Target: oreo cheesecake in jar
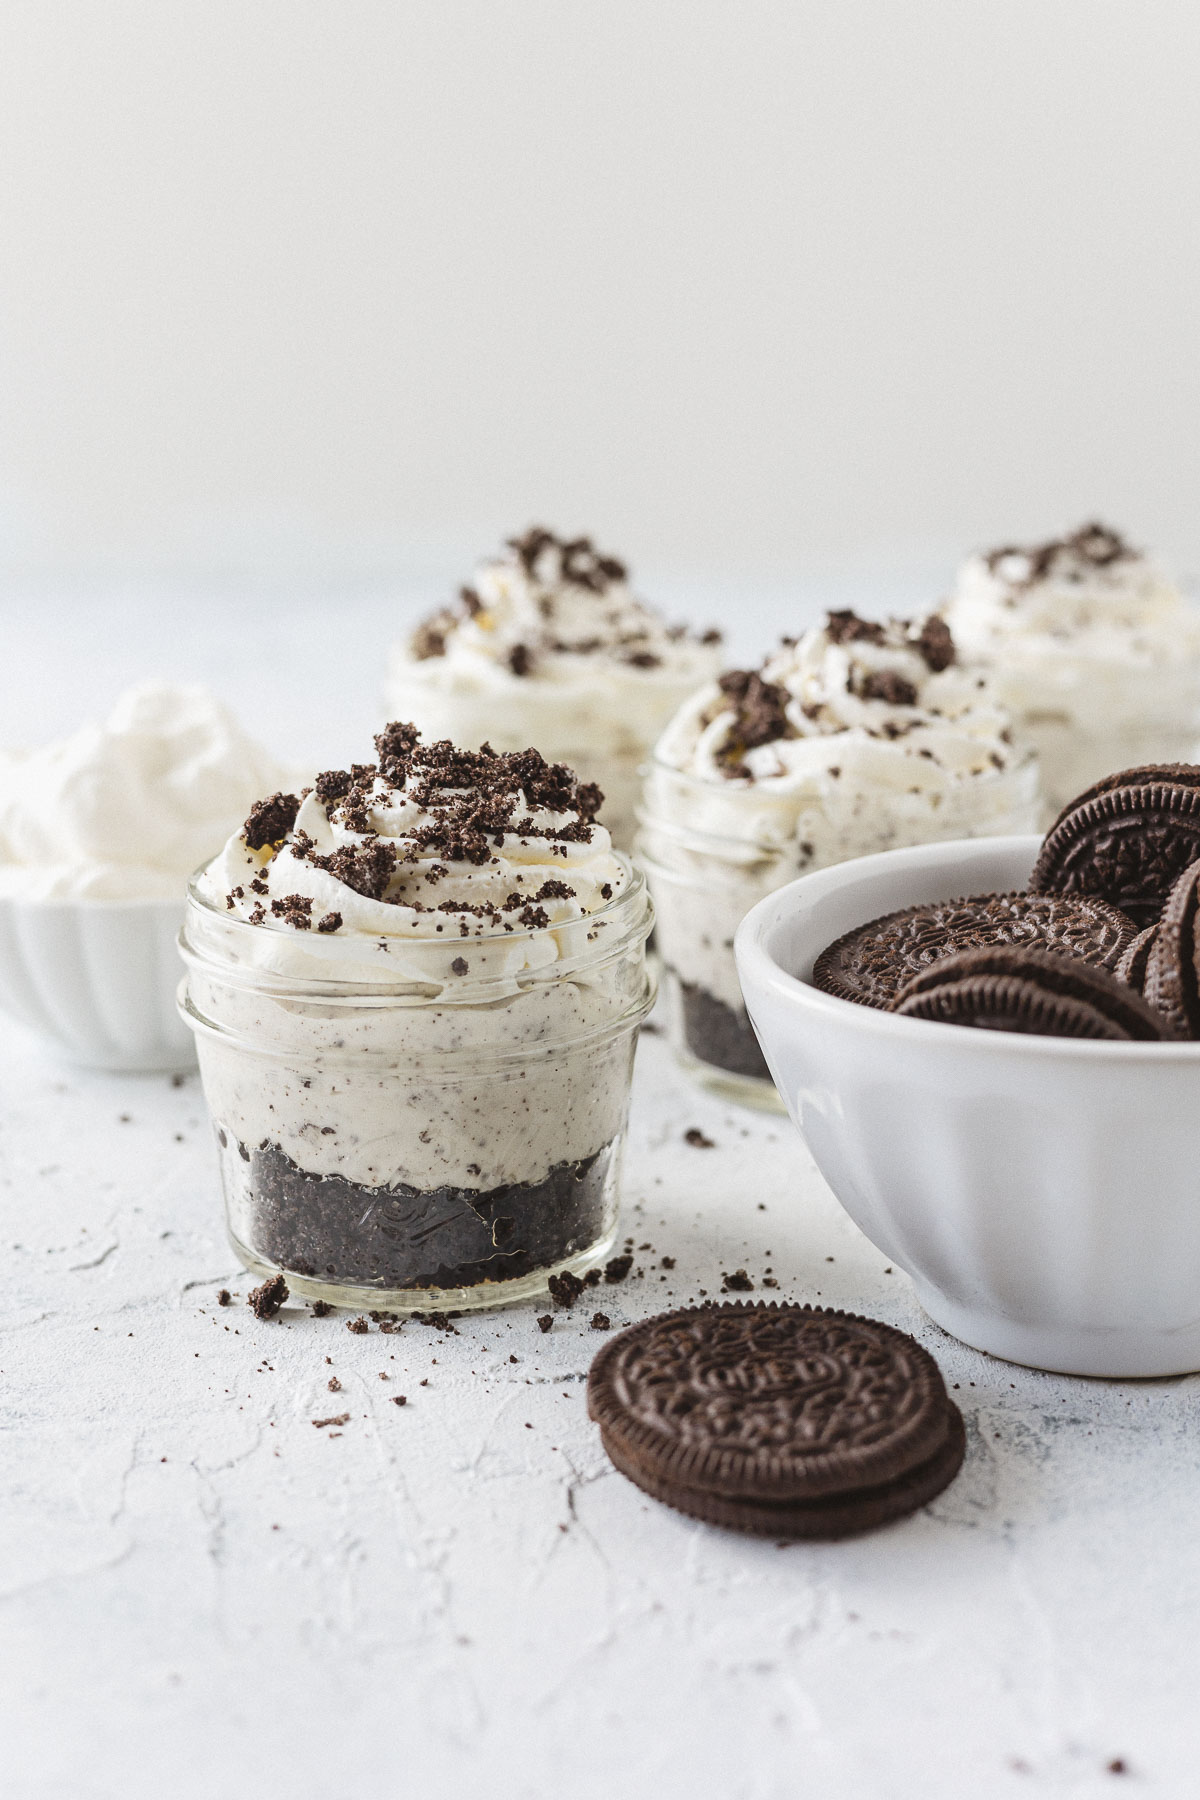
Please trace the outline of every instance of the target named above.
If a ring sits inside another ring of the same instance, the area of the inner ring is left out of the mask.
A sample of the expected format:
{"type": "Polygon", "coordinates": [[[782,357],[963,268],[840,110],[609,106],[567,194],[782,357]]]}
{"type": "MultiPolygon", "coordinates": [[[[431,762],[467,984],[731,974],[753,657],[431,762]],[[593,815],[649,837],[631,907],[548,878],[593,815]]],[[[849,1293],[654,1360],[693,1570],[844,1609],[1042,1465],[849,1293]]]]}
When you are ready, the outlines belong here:
{"type": "Polygon", "coordinates": [[[1039,805],[1036,757],[1015,735],[985,672],[962,667],[951,632],[937,612],[918,620],[871,621],[842,610],[779,649],[759,670],[732,670],[695,694],[677,713],[656,746],[646,779],[640,850],[654,896],[672,1039],[680,1058],[708,1084],[752,1104],[777,1105],[777,1097],[742,998],[732,951],[735,929],[756,901],[800,875],[875,852],[932,841],[1029,831],[1036,827],[1039,805]]]}
{"type": "Polygon", "coordinates": [[[654,998],[644,950],[653,915],[644,883],[596,818],[601,794],[532,750],[510,755],[423,743],[413,726],[392,724],[376,740],[378,762],[324,773],[301,795],[275,794],[255,807],[243,829],[192,883],[182,946],[188,966],[184,1002],[218,1139],[230,1237],[251,1271],[282,1274],[299,1294],[392,1309],[485,1305],[539,1291],[556,1272],[586,1270],[605,1256],[615,1235],[619,1171],[637,1029],[654,998]]]}
{"type": "Polygon", "coordinates": [[[961,571],[946,614],[963,655],[988,668],[997,696],[1039,754],[1047,825],[1075,795],[1118,768],[1194,760],[1200,740],[1200,615],[1162,565],[1095,521],[1062,538],[1027,546],[1005,545],[969,558],[961,571]]]}
{"type": "Polygon", "coordinates": [[[386,695],[391,713],[413,719],[425,735],[475,747],[485,740],[508,752],[532,744],[604,789],[606,825],[619,849],[631,847],[641,769],[659,732],[688,694],[719,671],[721,635],[713,629],[700,635],[667,622],[635,593],[625,562],[601,550],[587,537],[566,538],[534,526],[481,564],[454,604],[426,619],[392,654],[386,695]]]}

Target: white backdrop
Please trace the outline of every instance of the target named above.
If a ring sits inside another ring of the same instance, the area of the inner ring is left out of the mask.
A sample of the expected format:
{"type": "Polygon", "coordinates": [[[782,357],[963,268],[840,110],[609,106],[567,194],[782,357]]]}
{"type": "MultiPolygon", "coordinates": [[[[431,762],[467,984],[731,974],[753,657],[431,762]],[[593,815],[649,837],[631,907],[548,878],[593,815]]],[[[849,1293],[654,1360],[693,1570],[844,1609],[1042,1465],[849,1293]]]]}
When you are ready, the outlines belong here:
{"type": "Polygon", "coordinates": [[[313,578],[434,568],[441,574],[533,517],[597,534],[654,576],[784,584],[848,568],[938,579],[960,549],[1004,535],[1048,532],[1100,511],[1185,568],[1200,568],[1198,321],[1200,317],[1200,10],[1192,0],[186,0],[6,0],[0,73],[0,561],[12,571],[302,572],[313,578]]]}

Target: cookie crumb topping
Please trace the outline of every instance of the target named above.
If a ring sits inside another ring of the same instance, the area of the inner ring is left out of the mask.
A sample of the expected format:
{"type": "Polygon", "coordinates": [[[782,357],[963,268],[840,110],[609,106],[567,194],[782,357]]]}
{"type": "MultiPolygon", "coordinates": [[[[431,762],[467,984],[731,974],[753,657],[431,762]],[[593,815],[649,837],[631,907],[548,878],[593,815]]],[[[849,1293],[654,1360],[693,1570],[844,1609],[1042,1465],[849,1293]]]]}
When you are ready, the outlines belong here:
{"type": "Polygon", "coordinates": [[[629,591],[627,566],[621,559],[599,550],[588,535],[567,539],[541,525],[506,541],[504,553],[482,566],[473,585],[461,587],[456,604],[439,609],[419,625],[408,643],[409,655],[418,662],[447,657],[456,634],[464,632],[476,651],[495,658],[519,679],[533,677],[546,657],[606,655],[629,668],[649,672],[670,660],[672,644],[717,645],[722,635],[713,628],[696,637],[683,626],[667,627],[629,591]]]}
{"type": "Polygon", "coordinates": [[[280,843],[294,825],[301,803],[297,795],[278,792],[254,804],[246,821],[243,832],[248,848],[256,850],[280,843]]]}
{"type": "MultiPolygon", "coordinates": [[[[321,772],[303,799],[278,792],[254,807],[240,838],[230,845],[217,903],[258,925],[267,922],[323,936],[361,927],[359,910],[344,903],[352,896],[432,918],[428,925],[410,920],[418,936],[540,929],[586,913],[611,897],[621,878],[596,817],[604,799],[601,789],[532,749],[500,754],[485,742],[478,750],[462,750],[447,739],[425,744],[413,724],[397,720],[375,737],[376,761],[321,772]],[[558,858],[563,863],[562,877],[546,869],[558,858]],[[332,877],[337,889],[309,872],[332,877]]],[[[378,947],[386,950],[387,925],[378,947]]]]}
{"type": "Polygon", "coordinates": [[[1116,531],[1096,521],[1090,521],[1071,534],[1030,547],[1004,545],[987,552],[983,559],[990,572],[1000,575],[1014,587],[1027,588],[1049,578],[1083,579],[1088,572],[1109,567],[1118,562],[1136,559],[1139,554],[1116,531]]]}
{"type": "MultiPolygon", "coordinates": [[[[828,612],[820,630],[802,641],[845,653],[825,676],[826,685],[798,698],[783,681],[770,679],[780,669],[780,657],[770,657],[760,670],[730,670],[717,681],[724,705],[709,715],[731,714],[724,743],[716,757],[727,776],[745,779],[747,753],[768,744],[799,737],[845,730],[849,726],[837,703],[844,697],[879,705],[879,715],[855,720],[870,735],[892,739],[907,734],[915,721],[903,718],[903,710],[922,706],[921,680],[940,674],[957,662],[956,648],[949,627],[938,613],[918,621],[894,620],[883,622],[864,619],[849,609],[828,612]]],[[[795,652],[800,640],[784,638],[783,652],[795,652]]]]}

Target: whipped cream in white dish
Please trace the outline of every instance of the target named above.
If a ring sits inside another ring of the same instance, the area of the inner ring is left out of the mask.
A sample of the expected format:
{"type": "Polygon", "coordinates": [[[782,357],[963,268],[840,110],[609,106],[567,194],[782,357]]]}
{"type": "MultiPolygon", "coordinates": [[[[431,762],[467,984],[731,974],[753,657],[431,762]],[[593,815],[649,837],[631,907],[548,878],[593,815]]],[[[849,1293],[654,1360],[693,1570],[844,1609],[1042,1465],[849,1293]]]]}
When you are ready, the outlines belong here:
{"type": "Polygon", "coordinates": [[[731,671],[690,698],[663,732],[648,775],[642,843],[651,873],[662,956],[696,1015],[692,1049],[702,1057],[706,1035],[718,1060],[722,1032],[731,1034],[724,1067],[732,1074],[764,1074],[745,1015],[732,954],[733,931],[755,900],[804,872],[899,845],[1033,829],[1038,806],[1036,761],[1015,736],[984,672],[963,666],[943,618],[877,623],[837,611],[798,640],[787,640],[759,671],[731,671]]]}
{"type": "Polygon", "coordinates": [[[183,898],[188,876],[221,844],[258,796],[281,782],[281,770],[203,687],[146,683],[123,692],[104,723],[87,723],[67,738],[30,752],[0,752],[0,895],[27,900],[134,901],[183,898]]]}
{"type": "MultiPolygon", "coordinates": [[[[523,1231],[543,1234],[518,1253],[553,1264],[588,1250],[586,1219],[611,1221],[636,1027],[652,998],[643,953],[651,916],[643,884],[595,818],[597,791],[533,751],[510,755],[423,744],[412,726],[392,725],[376,739],[379,763],[323,773],[304,796],[277,794],[263,802],[195,886],[185,933],[189,1008],[197,1030],[206,1093],[220,1136],[234,1238],[265,1264],[297,1268],[284,1249],[295,1221],[313,1212],[313,1268],[338,1264],[341,1286],[403,1287],[442,1284],[412,1279],[404,1221],[372,1248],[370,1195],[386,1189],[386,1205],[409,1219],[432,1207],[447,1242],[502,1190],[518,1224],[496,1251],[511,1261],[523,1231]],[[351,1184],[348,1217],[360,1207],[365,1241],[329,1250],[329,1182],[351,1184]],[[544,1247],[554,1232],[522,1212],[559,1206],[561,1191],[577,1197],[584,1224],[544,1247]],[[559,1200],[528,1196],[548,1181],[559,1200]]],[[[465,1252],[438,1251],[448,1268],[465,1252]]]]}
{"type": "Polygon", "coordinates": [[[429,739],[445,738],[474,748],[486,741],[504,752],[536,744],[546,757],[566,762],[605,793],[605,818],[616,843],[627,846],[632,836],[640,767],[660,730],[683,699],[720,667],[720,633],[712,631],[698,637],[681,626],[668,626],[632,592],[624,563],[595,549],[589,538],[566,540],[534,527],[478,569],[472,585],[462,588],[457,606],[434,615],[393,652],[387,695],[391,712],[414,721],[429,739]]]}
{"type": "Polygon", "coordinates": [[[961,570],[946,616],[964,657],[990,667],[998,697],[1039,751],[1044,789],[1051,814],[1103,775],[1140,763],[1191,759],[1200,730],[1200,616],[1159,564],[1129,546],[1117,533],[1093,522],[1069,536],[1032,547],[1003,547],[971,557],[961,570]]]}

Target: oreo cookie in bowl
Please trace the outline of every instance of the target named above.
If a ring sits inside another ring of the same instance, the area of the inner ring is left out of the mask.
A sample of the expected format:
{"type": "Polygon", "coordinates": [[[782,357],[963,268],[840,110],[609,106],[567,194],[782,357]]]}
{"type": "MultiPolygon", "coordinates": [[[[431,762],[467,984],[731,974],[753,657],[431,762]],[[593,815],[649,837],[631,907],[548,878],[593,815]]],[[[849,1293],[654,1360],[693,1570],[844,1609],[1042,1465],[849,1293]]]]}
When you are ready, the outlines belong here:
{"type": "Polygon", "coordinates": [[[182,947],[188,966],[184,1013],[197,1038],[201,1072],[218,1142],[231,1241],[245,1265],[313,1298],[401,1310],[488,1305],[542,1290],[556,1273],[589,1269],[609,1252],[615,1230],[619,1173],[637,1028],[654,998],[644,952],[652,915],[644,883],[596,817],[601,794],[534,751],[506,755],[423,743],[413,726],[392,725],[376,739],[378,762],[322,773],[311,790],[268,797],[192,885],[182,947]]]}
{"type": "Polygon", "coordinates": [[[984,673],[961,666],[951,634],[941,616],[878,622],[836,611],[798,640],[788,638],[760,670],[731,671],[692,696],[663,733],[647,774],[639,849],[653,892],[673,1043],[681,1060],[710,1087],[753,1104],[778,1104],[738,983],[733,951],[734,930],[753,904],[799,875],[901,845],[1032,830],[1040,810],[1036,757],[1017,741],[984,673]]]}
{"type": "Polygon", "coordinates": [[[938,1324],[977,1348],[1019,1362],[1067,1373],[1131,1378],[1200,1370],[1200,935],[1200,767],[1173,764],[1142,767],[1106,778],[1066,807],[1046,836],[914,846],[808,875],[758,904],[739,928],[736,954],[746,1000],[778,1087],[832,1190],[868,1237],[913,1279],[919,1299],[938,1324]]]}

